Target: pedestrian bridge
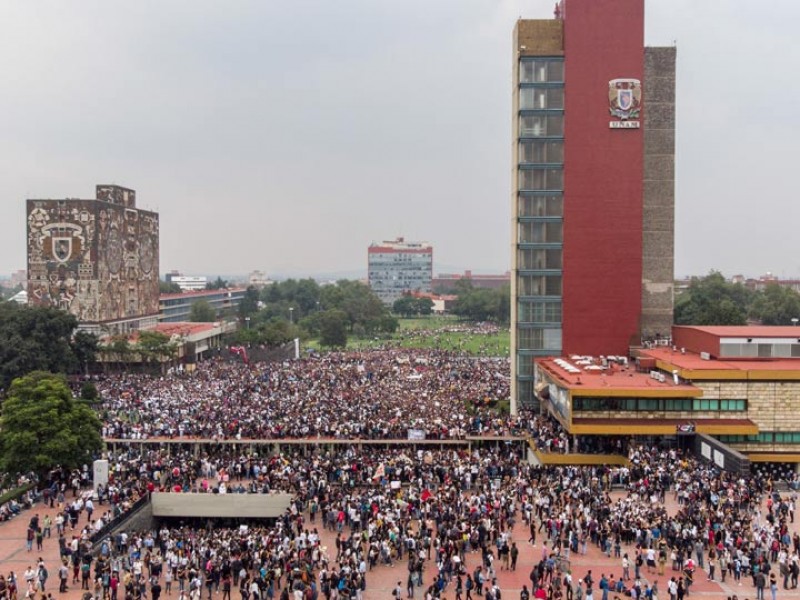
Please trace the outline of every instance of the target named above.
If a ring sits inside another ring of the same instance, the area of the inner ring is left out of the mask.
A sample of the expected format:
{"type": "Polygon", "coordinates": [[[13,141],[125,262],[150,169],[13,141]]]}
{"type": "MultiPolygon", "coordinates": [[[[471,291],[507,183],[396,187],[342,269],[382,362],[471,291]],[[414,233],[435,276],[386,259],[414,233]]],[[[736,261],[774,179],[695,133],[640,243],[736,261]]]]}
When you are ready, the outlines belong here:
{"type": "Polygon", "coordinates": [[[153,517],[160,518],[170,517],[177,518],[276,518],[282,516],[290,505],[293,495],[286,493],[264,494],[241,494],[229,493],[225,494],[199,493],[152,493],[151,500],[153,517]]]}
{"type": "Polygon", "coordinates": [[[542,465],[565,466],[598,465],[629,466],[629,461],[626,456],[615,454],[554,453],[539,451],[531,441],[530,445],[532,454],[535,462],[542,465]]]}

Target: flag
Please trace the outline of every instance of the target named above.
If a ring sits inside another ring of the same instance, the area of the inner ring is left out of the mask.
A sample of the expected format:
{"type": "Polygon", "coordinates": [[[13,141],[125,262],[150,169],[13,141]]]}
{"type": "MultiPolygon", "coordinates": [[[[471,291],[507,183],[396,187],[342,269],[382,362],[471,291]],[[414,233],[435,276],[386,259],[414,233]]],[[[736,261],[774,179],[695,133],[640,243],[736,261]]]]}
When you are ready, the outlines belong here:
{"type": "Polygon", "coordinates": [[[385,475],[385,467],[383,463],[380,463],[375,472],[373,476],[373,479],[380,479],[384,477],[385,475]]]}

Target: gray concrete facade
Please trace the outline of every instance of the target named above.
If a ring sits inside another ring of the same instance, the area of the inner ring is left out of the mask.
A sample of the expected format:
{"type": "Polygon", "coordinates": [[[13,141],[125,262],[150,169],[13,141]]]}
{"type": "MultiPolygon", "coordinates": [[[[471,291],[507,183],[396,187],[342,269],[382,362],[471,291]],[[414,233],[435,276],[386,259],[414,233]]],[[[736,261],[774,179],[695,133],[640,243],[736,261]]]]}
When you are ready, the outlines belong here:
{"type": "Polygon", "coordinates": [[[643,117],[644,139],[644,158],[642,266],[642,299],[641,330],[642,338],[646,340],[670,335],[673,317],[674,270],[675,108],[675,87],[676,47],[646,47],[644,58],[644,107],[643,117]]]}

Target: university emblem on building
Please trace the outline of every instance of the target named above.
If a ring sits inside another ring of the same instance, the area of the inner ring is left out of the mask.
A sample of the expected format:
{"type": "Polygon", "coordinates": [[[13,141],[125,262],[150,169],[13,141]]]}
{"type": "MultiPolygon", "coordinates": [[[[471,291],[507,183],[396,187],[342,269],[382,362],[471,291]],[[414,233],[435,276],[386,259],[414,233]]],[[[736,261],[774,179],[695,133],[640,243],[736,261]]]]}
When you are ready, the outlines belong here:
{"type": "Polygon", "coordinates": [[[608,92],[609,100],[609,108],[610,114],[624,121],[630,119],[635,119],[639,117],[641,110],[641,93],[642,95],[641,82],[637,79],[614,79],[609,82],[609,88],[608,92]]]}
{"type": "Polygon", "coordinates": [[[57,262],[63,263],[79,255],[83,248],[83,239],[81,227],[71,223],[54,223],[41,228],[49,243],[49,255],[57,262]]]}

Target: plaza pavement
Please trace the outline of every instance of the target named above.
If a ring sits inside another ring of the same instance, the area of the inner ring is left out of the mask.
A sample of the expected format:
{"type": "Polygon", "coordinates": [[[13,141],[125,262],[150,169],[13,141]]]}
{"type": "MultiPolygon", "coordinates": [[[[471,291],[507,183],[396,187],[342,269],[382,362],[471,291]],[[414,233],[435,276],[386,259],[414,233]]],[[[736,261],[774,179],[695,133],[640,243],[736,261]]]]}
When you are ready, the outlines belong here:
{"type": "MultiPolygon", "coordinates": [[[[25,542],[27,526],[31,516],[38,512],[41,521],[47,513],[54,519],[54,509],[45,509],[40,503],[10,521],[0,524],[0,572],[7,576],[13,570],[21,584],[24,595],[24,572],[28,566],[35,566],[39,556],[45,561],[49,574],[46,590],[58,599],[75,600],[81,599],[80,585],[70,586],[68,593],[58,594],[58,574],[59,558],[57,537],[53,526],[53,537],[44,540],[43,550],[27,552],[25,542]]],[[[530,587],[529,572],[542,556],[542,534],[537,534],[537,546],[528,543],[528,527],[520,520],[514,528],[512,539],[520,550],[516,572],[501,570],[500,560],[495,561],[498,583],[503,593],[503,600],[516,600],[523,585],[530,587]]],[[[405,558],[391,566],[379,566],[367,573],[367,587],[363,600],[389,600],[393,588],[400,580],[405,600],[406,594],[407,567],[405,558]]],[[[695,574],[695,582],[691,589],[691,596],[710,600],[725,599],[735,594],[741,599],[755,599],[756,595],[750,578],[743,578],[740,587],[729,577],[726,583],[707,581],[706,574],[698,569],[695,574]]],[[[571,572],[575,583],[591,569],[595,582],[599,582],[601,574],[621,576],[621,559],[607,557],[595,546],[589,543],[587,555],[571,554],[571,572]]],[[[664,576],[649,574],[644,566],[641,573],[644,581],[657,582],[660,600],[668,600],[667,583],[672,574],[669,562],[664,576]]],[[[335,558],[335,533],[319,529],[323,543],[331,558],[335,558]]],[[[470,574],[481,561],[479,551],[467,555],[466,565],[470,574]]],[[[425,587],[435,578],[435,566],[427,560],[424,578],[425,587]]],[[[778,598],[800,598],[800,588],[793,590],[778,589],[778,598]]],[[[450,583],[441,598],[455,600],[455,583],[450,583]]],[[[667,507],[671,515],[678,508],[671,494],[667,496],[667,507]]],[[[416,587],[415,598],[424,598],[424,587],[416,587]]],[[[634,556],[633,546],[623,546],[623,553],[628,552],[629,558],[634,556]]],[[[800,531],[800,520],[790,525],[791,531],[800,531]]],[[[595,584],[595,599],[600,600],[602,596],[595,584]]],[[[87,516],[83,513],[79,526],[85,525],[87,516]]],[[[615,492],[612,497],[621,496],[622,492],[615,492]]],[[[613,600],[616,594],[609,594],[609,598],[613,600]]],[[[71,539],[68,529],[66,538],[71,539]]],[[[769,589],[765,594],[769,599],[769,589]]],[[[178,597],[174,590],[172,596],[178,597]]],[[[161,598],[169,597],[164,593],[161,598]]]]}

